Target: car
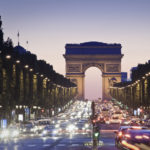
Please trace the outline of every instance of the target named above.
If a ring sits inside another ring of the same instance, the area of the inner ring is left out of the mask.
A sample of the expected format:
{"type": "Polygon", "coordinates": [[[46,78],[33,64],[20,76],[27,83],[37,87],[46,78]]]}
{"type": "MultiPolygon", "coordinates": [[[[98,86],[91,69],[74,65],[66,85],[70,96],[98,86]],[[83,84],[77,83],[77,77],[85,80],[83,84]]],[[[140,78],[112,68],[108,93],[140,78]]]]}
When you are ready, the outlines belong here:
{"type": "Polygon", "coordinates": [[[108,116],[109,114],[109,110],[107,108],[103,108],[101,111],[101,112],[103,115],[104,116],[108,116]]]}
{"type": "Polygon", "coordinates": [[[0,140],[10,139],[17,138],[19,137],[20,133],[20,132],[19,128],[14,127],[10,126],[12,127],[8,127],[6,128],[0,129],[0,140]]]}
{"type": "Polygon", "coordinates": [[[105,118],[101,116],[102,117],[98,117],[97,122],[100,123],[105,123],[105,118]]]}
{"type": "Polygon", "coordinates": [[[130,126],[141,126],[140,121],[132,120],[131,119],[130,126]]]}
{"type": "Polygon", "coordinates": [[[84,123],[77,123],[76,125],[75,123],[77,130],[74,132],[80,134],[91,133],[91,125],[87,123],[83,124],[84,123]]]}
{"type": "Polygon", "coordinates": [[[59,130],[60,128],[59,133],[64,134],[68,133],[67,132],[67,129],[66,131],[68,123],[61,123],[59,128],[59,130]]]}
{"type": "Polygon", "coordinates": [[[59,133],[60,129],[55,127],[55,125],[47,125],[49,126],[45,126],[42,131],[41,134],[43,136],[53,136],[56,135],[54,136],[59,135],[59,133]]]}
{"type": "Polygon", "coordinates": [[[123,115],[121,111],[115,111],[113,114],[114,117],[118,117],[120,120],[123,116],[123,115]]]}
{"type": "Polygon", "coordinates": [[[21,134],[31,134],[39,132],[38,131],[38,130],[37,126],[30,122],[26,122],[20,126],[20,130],[21,134]]]}
{"type": "Polygon", "coordinates": [[[120,118],[118,117],[113,116],[110,120],[110,124],[120,124],[121,122],[120,118]]]}
{"type": "Polygon", "coordinates": [[[105,118],[106,119],[104,119],[106,124],[110,124],[110,119],[107,115],[105,118]]]}
{"type": "Polygon", "coordinates": [[[133,149],[136,150],[140,150],[140,148],[136,145],[142,144],[146,144],[144,145],[150,146],[150,129],[149,129],[145,127],[132,127],[128,126],[126,127],[122,127],[119,131],[116,136],[115,141],[116,146],[124,150],[129,150],[133,149]]]}
{"type": "Polygon", "coordinates": [[[74,134],[78,131],[78,127],[77,126],[73,124],[69,124],[68,126],[67,124],[66,132],[70,134],[74,134]]]}
{"type": "Polygon", "coordinates": [[[124,126],[122,125],[126,126],[124,125],[130,125],[131,121],[130,119],[122,119],[121,125],[124,126]]]}
{"type": "Polygon", "coordinates": [[[10,139],[9,138],[9,134],[10,136],[9,131],[7,128],[1,128],[0,131],[0,140],[10,139]]]}
{"type": "Polygon", "coordinates": [[[49,125],[52,124],[50,120],[51,119],[39,119],[41,120],[37,120],[35,123],[36,127],[37,125],[38,131],[40,134],[44,128],[49,125]]]}
{"type": "Polygon", "coordinates": [[[150,131],[149,129],[145,129],[137,130],[129,129],[128,131],[127,129],[126,135],[128,135],[128,137],[125,136],[122,141],[122,145],[126,148],[130,143],[131,146],[138,147],[137,145],[140,144],[144,144],[148,146],[150,146],[150,131]]]}
{"type": "Polygon", "coordinates": [[[116,147],[119,147],[121,141],[124,134],[127,129],[131,127],[132,126],[121,126],[118,130],[118,131],[113,132],[116,134],[115,137],[115,143],[116,147]]]}

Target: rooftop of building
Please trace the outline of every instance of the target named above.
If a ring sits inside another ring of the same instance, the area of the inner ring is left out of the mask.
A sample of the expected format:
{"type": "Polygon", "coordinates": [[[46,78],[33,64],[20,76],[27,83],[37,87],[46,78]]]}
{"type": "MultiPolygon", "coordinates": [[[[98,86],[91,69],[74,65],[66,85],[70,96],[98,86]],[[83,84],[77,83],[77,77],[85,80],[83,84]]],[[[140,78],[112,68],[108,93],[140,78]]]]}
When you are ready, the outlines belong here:
{"type": "Polygon", "coordinates": [[[66,50],[66,55],[81,55],[89,54],[91,55],[102,54],[111,55],[109,54],[114,55],[121,55],[121,44],[115,44],[117,43],[111,44],[110,44],[99,42],[95,42],[96,41],[92,42],[88,42],[77,44],[66,44],[65,48],[66,50]]]}
{"type": "Polygon", "coordinates": [[[27,52],[27,50],[18,44],[15,48],[14,46],[14,50],[18,52],[20,53],[18,54],[23,54],[27,52]]]}

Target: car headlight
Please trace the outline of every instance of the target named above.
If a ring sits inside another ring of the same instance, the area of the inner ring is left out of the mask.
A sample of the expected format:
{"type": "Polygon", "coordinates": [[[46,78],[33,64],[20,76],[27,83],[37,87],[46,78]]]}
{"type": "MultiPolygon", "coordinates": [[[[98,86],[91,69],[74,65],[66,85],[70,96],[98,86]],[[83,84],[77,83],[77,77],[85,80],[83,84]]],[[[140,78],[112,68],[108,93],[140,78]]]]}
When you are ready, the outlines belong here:
{"type": "Polygon", "coordinates": [[[26,132],[26,129],[23,129],[23,132],[26,132]]]}
{"type": "Polygon", "coordinates": [[[47,130],[45,130],[41,133],[44,135],[47,134],[47,130]]]}
{"type": "Polygon", "coordinates": [[[53,133],[54,134],[58,134],[58,130],[54,130],[53,133]]]}
{"type": "Polygon", "coordinates": [[[57,128],[61,125],[57,124],[56,123],[55,128],[57,128]]]}
{"type": "Polygon", "coordinates": [[[33,128],[31,128],[30,131],[33,132],[36,130],[33,128]]]}
{"type": "Polygon", "coordinates": [[[67,128],[67,130],[71,132],[72,131],[76,128],[75,127],[74,125],[69,125],[67,128]]]}
{"type": "Polygon", "coordinates": [[[40,126],[39,125],[38,129],[41,130],[44,128],[40,126]]]}
{"type": "Polygon", "coordinates": [[[2,138],[6,138],[9,137],[9,131],[6,129],[5,128],[2,132],[0,137],[2,138]]]}
{"type": "Polygon", "coordinates": [[[87,124],[85,124],[85,128],[88,128],[90,126],[87,124]]]}
{"type": "Polygon", "coordinates": [[[13,131],[11,136],[14,137],[18,136],[19,135],[19,131],[17,130],[15,130],[13,131]]]}

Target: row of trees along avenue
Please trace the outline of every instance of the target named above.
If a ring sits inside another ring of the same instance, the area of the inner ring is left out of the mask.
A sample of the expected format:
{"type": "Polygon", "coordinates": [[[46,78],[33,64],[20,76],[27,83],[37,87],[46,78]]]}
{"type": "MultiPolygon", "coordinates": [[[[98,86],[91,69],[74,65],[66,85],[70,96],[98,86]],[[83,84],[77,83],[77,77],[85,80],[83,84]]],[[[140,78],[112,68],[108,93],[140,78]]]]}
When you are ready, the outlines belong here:
{"type": "Polygon", "coordinates": [[[52,110],[56,112],[59,110],[57,109],[63,109],[75,96],[77,92],[76,85],[62,75],[55,72],[53,69],[52,65],[47,64],[44,60],[37,60],[36,55],[32,54],[28,51],[24,50],[18,43],[18,46],[14,48],[11,39],[8,38],[5,42],[3,38],[2,24],[1,17],[0,20],[0,118],[7,118],[10,122],[12,115],[12,111],[20,111],[25,111],[25,108],[29,108],[32,112],[34,108],[49,110],[50,113],[52,110]],[[19,51],[20,48],[24,51],[19,51]]]}
{"type": "Polygon", "coordinates": [[[131,75],[132,80],[129,82],[122,82],[114,84],[113,87],[110,88],[110,93],[112,97],[116,99],[116,100],[121,102],[125,107],[128,107],[132,109],[133,110],[137,110],[137,108],[142,108],[140,109],[148,113],[149,111],[150,113],[150,60],[148,63],[144,64],[140,64],[132,70],[132,77],[131,75]]]}

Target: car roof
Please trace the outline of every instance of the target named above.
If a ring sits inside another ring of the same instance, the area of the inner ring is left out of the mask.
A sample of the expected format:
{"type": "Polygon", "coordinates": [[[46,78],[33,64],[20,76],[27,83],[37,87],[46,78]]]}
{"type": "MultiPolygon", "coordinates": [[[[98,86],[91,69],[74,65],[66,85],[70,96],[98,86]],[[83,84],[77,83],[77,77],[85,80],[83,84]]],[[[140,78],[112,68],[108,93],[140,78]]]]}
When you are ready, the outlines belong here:
{"type": "Polygon", "coordinates": [[[133,134],[136,133],[146,133],[150,134],[150,129],[138,129],[140,130],[129,129],[128,132],[132,134],[133,132],[133,134]]]}
{"type": "Polygon", "coordinates": [[[129,126],[122,126],[119,128],[119,132],[120,131],[126,130],[131,127],[129,126]]]}
{"type": "Polygon", "coordinates": [[[120,130],[121,129],[131,128],[131,126],[120,126],[120,130]]]}

